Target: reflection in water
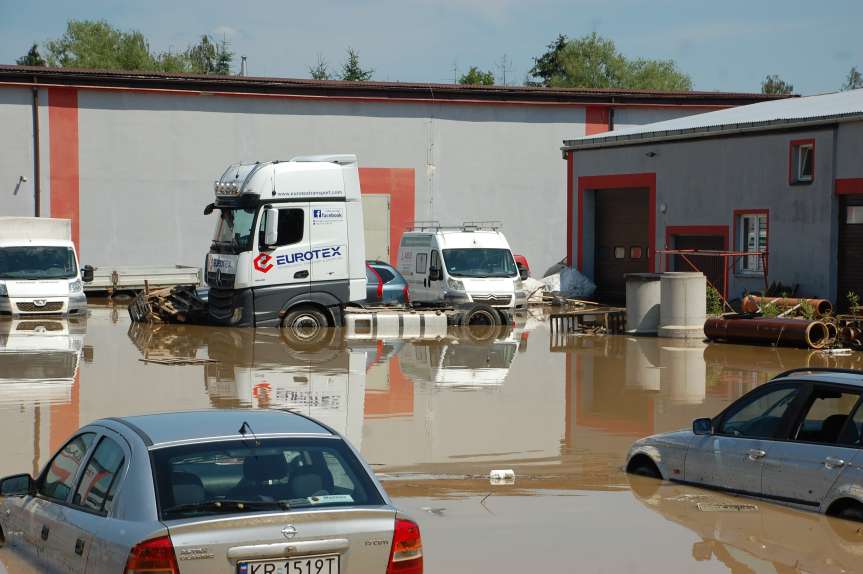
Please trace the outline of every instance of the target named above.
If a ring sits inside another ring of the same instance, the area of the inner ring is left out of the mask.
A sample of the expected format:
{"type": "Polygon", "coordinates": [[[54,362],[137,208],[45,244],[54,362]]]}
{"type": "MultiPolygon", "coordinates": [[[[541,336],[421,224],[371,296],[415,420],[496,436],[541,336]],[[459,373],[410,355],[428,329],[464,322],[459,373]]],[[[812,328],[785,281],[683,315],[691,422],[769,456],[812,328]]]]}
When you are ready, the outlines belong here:
{"type": "MultiPolygon", "coordinates": [[[[546,324],[533,320],[493,332],[450,330],[446,336],[429,339],[346,339],[332,330],[315,345],[298,346],[276,329],[234,329],[187,326],[131,324],[117,309],[93,307],[86,325],[61,321],[0,321],[0,430],[4,437],[0,475],[37,470],[75,428],[97,418],[171,410],[210,408],[288,408],[316,417],[348,436],[385,480],[387,491],[403,500],[425,500],[425,507],[474,508],[485,517],[488,510],[477,502],[490,493],[488,474],[492,468],[513,468],[517,474],[515,486],[494,487],[495,497],[507,499],[515,519],[525,516],[522,508],[569,509],[557,512],[563,530],[574,512],[586,512],[585,521],[602,521],[603,504],[614,504],[616,522],[642,520],[643,508],[624,492],[630,486],[620,467],[631,441],[641,436],[689,426],[694,418],[714,415],[733,400],[783,370],[803,366],[859,367],[861,356],[834,358],[801,350],[709,344],[653,338],[571,336],[552,350],[546,324]],[[559,507],[551,497],[562,493],[593,501],[559,507]],[[183,359],[182,365],[159,364],[160,359],[183,359]]],[[[730,539],[751,534],[764,543],[766,528],[745,520],[769,521],[763,511],[747,517],[703,516],[721,536],[680,523],[699,533],[703,543],[685,556],[689,564],[719,564],[741,553],[761,559],[754,549],[730,539]],[[727,526],[731,519],[741,521],[739,528],[727,526]]],[[[846,548],[821,546],[795,557],[813,571],[828,571],[824,556],[848,554],[846,548]]],[[[770,511],[801,528],[821,529],[826,540],[829,521],[793,511],[770,511]]],[[[682,529],[649,515],[648,529],[664,523],[658,534],[680,537],[682,529]]],[[[419,511],[445,523],[466,526],[448,512],[434,515],[419,511]]],[[[794,564],[794,545],[790,545],[780,564],[794,564]]],[[[526,537],[524,552],[532,552],[537,540],[526,537]]],[[[504,561],[498,570],[509,571],[504,561]]]]}
{"type": "Polygon", "coordinates": [[[744,500],[640,477],[631,477],[632,492],[640,502],[666,519],[692,530],[699,539],[692,544],[692,558],[699,562],[717,560],[735,574],[747,574],[759,572],[805,572],[832,573],[859,572],[863,566],[860,562],[863,557],[863,533],[858,524],[835,519],[813,513],[804,513],[757,501],[758,510],[749,512],[715,512],[699,510],[698,503],[713,502],[739,504],[744,500]]]}

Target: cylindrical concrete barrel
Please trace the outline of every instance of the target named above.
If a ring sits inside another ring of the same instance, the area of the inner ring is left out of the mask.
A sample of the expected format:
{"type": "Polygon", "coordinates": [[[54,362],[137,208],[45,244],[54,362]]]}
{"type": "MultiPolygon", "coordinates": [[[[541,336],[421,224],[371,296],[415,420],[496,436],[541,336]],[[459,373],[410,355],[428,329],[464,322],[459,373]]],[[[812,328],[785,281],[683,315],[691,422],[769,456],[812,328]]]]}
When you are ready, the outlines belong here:
{"type": "Polygon", "coordinates": [[[659,326],[660,316],[660,274],[652,273],[633,273],[625,275],[626,285],[626,333],[636,335],[656,335],[659,326]]]}
{"type": "Polygon", "coordinates": [[[661,294],[660,321],[658,334],[662,337],[704,339],[704,333],[703,329],[706,316],[706,279],[702,272],[668,272],[661,274],[661,294]]]}

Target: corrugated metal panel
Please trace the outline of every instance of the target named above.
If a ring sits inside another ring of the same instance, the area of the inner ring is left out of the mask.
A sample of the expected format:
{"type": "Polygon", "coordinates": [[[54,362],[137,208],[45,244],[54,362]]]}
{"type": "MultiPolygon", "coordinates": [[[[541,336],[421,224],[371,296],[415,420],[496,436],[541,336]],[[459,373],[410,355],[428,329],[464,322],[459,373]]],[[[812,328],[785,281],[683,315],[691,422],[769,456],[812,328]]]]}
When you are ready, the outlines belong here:
{"type": "Polygon", "coordinates": [[[718,135],[744,130],[755,131],[809,123],[863,119],[863,89],[821,95],[764,102],[684,117],[565,141],[563,149],[576,149],[592,147],[605,147],[665,139],[680,139],[718,135]]]}

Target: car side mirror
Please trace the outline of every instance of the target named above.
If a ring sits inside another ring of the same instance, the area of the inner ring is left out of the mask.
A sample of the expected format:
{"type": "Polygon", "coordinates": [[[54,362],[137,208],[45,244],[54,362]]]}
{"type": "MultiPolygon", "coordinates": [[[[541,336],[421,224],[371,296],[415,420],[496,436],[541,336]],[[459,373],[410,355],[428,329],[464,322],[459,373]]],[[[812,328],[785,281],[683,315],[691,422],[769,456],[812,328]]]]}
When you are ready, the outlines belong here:
{"type": "Polygon", "coordinates": [[[273,209],[265,209],[264,213],[265,219],[264,225],[265,223],[264,243],[268,246],[276,245],[278,240],[278,220],[277,211],[273,209]]]}
{"type": "Polygon", "coordinates": [[[692,424],[692,430],[695,435],[709,435],[713,433],[713,429],[712,420],[709,418],[700,418],[694,420],[692,424]]]}
{"type": "Polygon", "coordinates": [[[529,278],[529,274],[527,269],[524,267],[519,266],[519,272],[520,278],[521,280],[525,280],[529,278]]]}
{"type": "Polygon", "coordinates": [[[92,282],[94,279],[94,268],[90,265],[85,265],[81,270],[82,277],[82,281],[86,283],[92,282]]]}
{"type": "Polygon", "coordinates": [[[213,212],[215,208],[215,204],[213,203],[209,203],[204,209],[203,214],[205,215],[209,215],[213,212]]]}
{"type": "Polygon", "coordinates": [[[19,474],[6,477],[0,480],[0,496],[25,496],[35,494],[35,482],[29,474],[19,474]]]}
{"type": "Polygon", "coordinates": [[[440,268],[429,269],[429,280],[432,281],[436,281],[441,280],[442,276],[442,272],[440,268]]]}

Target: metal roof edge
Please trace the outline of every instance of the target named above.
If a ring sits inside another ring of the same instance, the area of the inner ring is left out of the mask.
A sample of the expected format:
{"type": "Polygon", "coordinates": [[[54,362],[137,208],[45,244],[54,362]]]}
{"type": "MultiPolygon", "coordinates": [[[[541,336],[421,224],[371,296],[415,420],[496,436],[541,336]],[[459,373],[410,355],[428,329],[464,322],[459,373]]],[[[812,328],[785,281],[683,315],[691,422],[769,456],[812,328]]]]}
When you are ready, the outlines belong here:
{"type": "Polygon", "coordinates": [[[797,129],[801,128],[863,120],[863,112],[853,112],[826,116],[788,119],[790,118],[735,124],[722,124],[715,126],[706,126],[674,130],[662,130],[650,132],[593,138],[584,141],[577,139],[563,141],[563,145],[560,149],[564,152],[613,147],[624,147],[630,145],[637,145],[667,141],[674,141],[750,133],[765,131],[797,129]]]}

